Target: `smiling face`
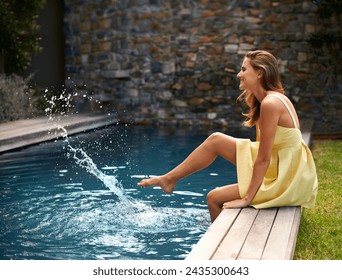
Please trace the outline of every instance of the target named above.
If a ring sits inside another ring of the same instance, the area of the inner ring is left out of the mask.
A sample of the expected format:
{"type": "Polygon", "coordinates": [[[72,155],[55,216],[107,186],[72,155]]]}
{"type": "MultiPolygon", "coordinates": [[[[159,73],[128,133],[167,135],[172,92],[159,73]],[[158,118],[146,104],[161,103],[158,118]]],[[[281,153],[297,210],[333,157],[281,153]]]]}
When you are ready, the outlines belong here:
{"type": "Polygon", "coordinates": [[[261,77],[260,73],[254,70],[250,63],[250,59],[246,57],[243,62],[240,72],[237,74],[237,78],[241,79],[240,80],[240,90],[250,90],[258,84],[260,84],[260,77],[261,77]]]}

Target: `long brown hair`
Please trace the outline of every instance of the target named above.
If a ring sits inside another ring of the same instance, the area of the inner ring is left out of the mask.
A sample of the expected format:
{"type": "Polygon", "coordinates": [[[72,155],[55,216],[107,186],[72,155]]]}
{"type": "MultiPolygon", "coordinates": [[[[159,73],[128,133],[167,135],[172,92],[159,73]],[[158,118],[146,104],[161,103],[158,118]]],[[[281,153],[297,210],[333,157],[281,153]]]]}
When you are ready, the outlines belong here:
{"type": "MultiPolygon", "coordinates": [[[[285,92],[281,82],[278,68],[278,64],[276,58],[270,53],[266,51],[260,50],[254,51],[249,51],[245,57],[250,59],[250,63],[254,70],[261,73],[261,84],[264,89],[268,91],[276,91],[284,94],[285,92]]],[[[246,122],[245,120],[244,125],[251,127],[255,125],[260,115],[260,102],[256,98],[253,93],[247,90],[243,90],[243,92],[239,95],[238,100],[240,101],[244,101],[249,108],[248,112],[243,114],[243,115],[247,117],[246,122]]]]}

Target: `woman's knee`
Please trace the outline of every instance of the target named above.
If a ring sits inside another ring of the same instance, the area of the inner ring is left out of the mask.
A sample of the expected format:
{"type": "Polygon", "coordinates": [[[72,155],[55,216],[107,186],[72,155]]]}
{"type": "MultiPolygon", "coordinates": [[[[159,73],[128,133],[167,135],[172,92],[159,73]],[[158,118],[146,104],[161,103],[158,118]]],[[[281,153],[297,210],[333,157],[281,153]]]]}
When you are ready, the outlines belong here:
{"type": "Polygon", "coordinates": [[[210,148],[214,149],[222,142],[224,138],[224,134],[219,132],[215,132],[208,136],[205,142],[206,142],[207,146],[212,147],[210,148]]]}
{"type": "Polygon", "coordinates": [[[217,194],[218,195],[216,190],[215,189],[208,192],[207,197],[206,196],[207,203],[210,207],[210,205],[215,205],[219,204],[219,202],[217,198],[217,194]]]}
{"type": "Polygon", "coordinates": [[[212,206],[222,207],[223,203],[242,198],[240,196],[238,185],[239,184],[232,184],[230,185],[229,185],[214,189],[208,192],[206,199],[209,207],[212,206]]]}
{"type": "Polygon", "coordinates": [[[236,140],[235,138],[220,132],[217,132],[213,133],[207,138],[206,143],[206,147],[210,149],[211,151],[217,155],[221,156],[234,164],[236,163],[236,140]]]}
{"type": "Polygon", "coordinates": [[[208,136],[207,141],[213,142],[216,143],[220,141],[224,138],[225,135],[223,133],[219,132],[216,132],[212,133],[212,134],[208,136]]]}

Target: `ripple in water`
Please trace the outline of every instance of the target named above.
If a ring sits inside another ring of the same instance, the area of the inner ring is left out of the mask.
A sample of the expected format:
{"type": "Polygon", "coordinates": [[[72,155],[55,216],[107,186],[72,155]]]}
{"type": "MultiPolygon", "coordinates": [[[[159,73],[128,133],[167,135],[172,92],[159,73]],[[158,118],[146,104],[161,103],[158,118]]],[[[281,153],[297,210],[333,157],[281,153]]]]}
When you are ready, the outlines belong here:
{"type": "MultiPolygon", "coordinates": [[[[207,210],[192,208],[180,208],[162,207],[154,208],[146,202],[129,196],[116,176],[104,174],[81,148],[75,148],[69,143],[66,130],[61,127],[69,153],[68,157],[75,160],[76,164],[103,182],[109,191],[85,192],[81,191],[58,198],[65,201],[72,200],[78,202],[73,207],[73,211],[70,211],[70,204],[60,208],[61,212],[48,222],[54,225],[64,225],[55,227],[61,230],[57,234],[60,238],[81,236],[86,244],[92,246],[109,246],[114,250],[106,254],[96,255],[96,258],[137,258],[149,255],[159,254],[160,248],[164,246],[166,242],[171,244],[175,243],[176,250],[184,250],[184,256],[189,250],[188,244],[182,249],[182,242],[204,232],[209,225],[207,210]],[[187,237],[176,237],[183,231],[188,231],[187,237]],[[175,237],[170,238],[170,234],[175,237]]],[[[181,195],[194,195],[194,192],[178,191],[181,195]]],[[[48,223],[40,223],[40,227],[50,227],[48,223]]]]}

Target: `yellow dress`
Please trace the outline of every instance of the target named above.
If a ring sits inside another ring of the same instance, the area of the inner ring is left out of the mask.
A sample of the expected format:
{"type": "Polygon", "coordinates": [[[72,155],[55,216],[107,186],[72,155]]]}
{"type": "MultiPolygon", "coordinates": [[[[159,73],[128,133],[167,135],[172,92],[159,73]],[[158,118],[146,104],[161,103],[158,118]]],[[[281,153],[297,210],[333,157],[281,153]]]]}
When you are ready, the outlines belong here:
{"type": "MultiPolygon", "coordinates": [[[[310,150],[304,142],[300,131],[297,127],[289,128],[277,126],[275,138],[273,146],[270,164],[263,181],[251,204],[254,208],[265,208],[285,206],[302,206],[308,208],[314,207],[318,188],[318,183],[315,164],[310,150]]],[[[257,156],[259,146],[259,142],[253,142],[248,139],[238,139],[236,144],[237,152],[237,173],[240,196],[244,197],[247,192],[252,175],[254,162],[257,156]]],[[[279,96],[271,94],[280,100],[286,107],[290,114],[296,127],[296,122],[290,110],[285,102],[279,96]]]]}

